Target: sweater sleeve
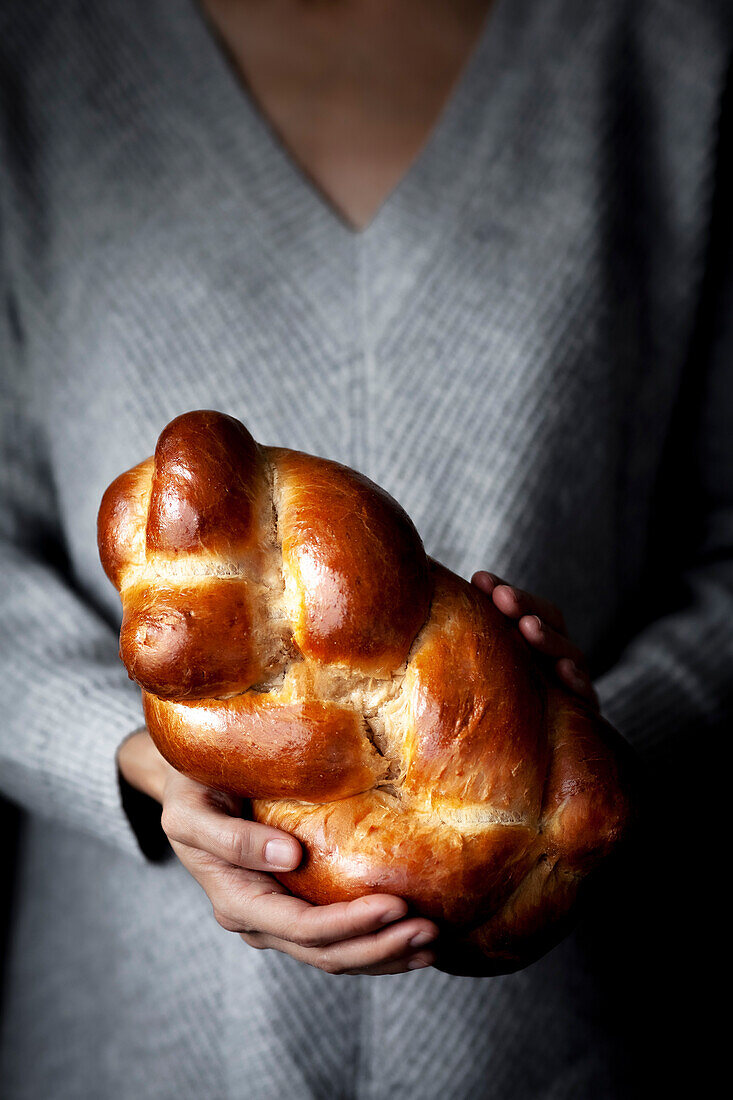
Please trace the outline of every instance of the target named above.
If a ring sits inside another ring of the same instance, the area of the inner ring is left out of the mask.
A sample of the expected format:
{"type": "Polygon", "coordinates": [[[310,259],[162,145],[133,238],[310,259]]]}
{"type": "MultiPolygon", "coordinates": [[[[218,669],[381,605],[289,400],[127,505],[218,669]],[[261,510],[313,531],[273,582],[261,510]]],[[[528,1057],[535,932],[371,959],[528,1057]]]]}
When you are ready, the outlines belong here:
{"type": "Polygon", "coordinates": [[[63,533],[57,523],[52,477],[42,449],[42,434],[36,429],[23,397],[22,339],[10,289],[0,267],[0,432],[0,666],[2,670],[4,703],[0,726],[0,790],[31,813],[87,831],[139,858],[157,858],[166,850],[157,805],[128,787],[118,774],[115,752],[125,737],[143,724],[139,689],[128,680],[117,654],[117,639],[113,626],[76,590],[65,564],[63,533]]]}
{"type": "Polygon", "coordinates": [[[733,219],[729,199],[733,178],[733,128],[730,112],[727,117],[724,179],[719,181],[718,219],[713,211],[710,258],[702,298],[698,331],[688,364],[697,399],[680,403],[684,430],[670,440],[671,462],[662,475],[663,492],[674,504],[667,545],[670,555],[684,538],[689,549],[676,577],[668,585],[668,607],[628,640],[616,663],[595,681],[604,715],[649,759],[657,759],[682,746],[694,732],[696,739],[717,735],[733,717],[733,219]]]}

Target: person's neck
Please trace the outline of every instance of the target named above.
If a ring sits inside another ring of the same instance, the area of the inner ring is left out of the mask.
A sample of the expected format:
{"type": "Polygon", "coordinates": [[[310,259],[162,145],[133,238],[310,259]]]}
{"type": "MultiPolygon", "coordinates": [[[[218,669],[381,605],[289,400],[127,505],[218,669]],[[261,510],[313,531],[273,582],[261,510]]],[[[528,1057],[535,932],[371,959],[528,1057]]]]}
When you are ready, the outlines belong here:
{"type": "Polygon", "coordinates": [[[406,172],[427,139],[480,32],[492,0],[200,0],[260,108],[295,159],[323,193],[354,227],[363,227],[406,172]]]}

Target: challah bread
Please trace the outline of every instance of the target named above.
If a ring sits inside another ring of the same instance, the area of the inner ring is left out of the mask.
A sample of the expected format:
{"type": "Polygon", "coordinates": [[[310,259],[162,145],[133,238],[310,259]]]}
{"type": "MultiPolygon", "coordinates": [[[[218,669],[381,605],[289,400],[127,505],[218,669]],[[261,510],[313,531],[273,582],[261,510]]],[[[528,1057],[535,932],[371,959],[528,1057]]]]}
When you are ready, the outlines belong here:
{"type": "Polygon", "coordinates": [[[162,431],[153,457],[117,478],[104,494],[99,514],[99,548],[104,569],[119,590],[124,608],[119,651],[131,677],[142,686],[146,723],[159,750],[174,767],[205,784],[251,799],[254,818],[295,834],[307,854],[296,871],[277,876],[291,891],[316,903],[332,902],[376,891],[397,894],[445,927],[452,969],[496,973],[523,965],[549,947],[561,933],[583,878],[617,845],[628,828],[630,804],[624,742],[586,705],[554,683],[513,623],[502,616],[487,596],[428,557],[407,514],[388,494],[357,472],[336,463],[287,449],[259,446],[239,421],[215,411],[196,411],[179,416],[162,431]]]}

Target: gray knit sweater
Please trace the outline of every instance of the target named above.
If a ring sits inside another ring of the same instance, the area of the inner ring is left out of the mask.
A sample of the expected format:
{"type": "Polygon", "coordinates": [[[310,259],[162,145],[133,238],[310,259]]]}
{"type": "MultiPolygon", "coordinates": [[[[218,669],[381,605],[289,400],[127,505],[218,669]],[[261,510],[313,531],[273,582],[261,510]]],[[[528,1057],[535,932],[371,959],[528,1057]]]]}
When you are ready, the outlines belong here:
{"type": "Polygon", "coordinates": [[[0,636],[3,694],[0,740],[1,789],[27,811],[7,997],[1,1093],[12,1098],[175,1100],[572,1098],[629,1096],[634,987],[621,1014],[609,999],[610,959],[619,934],[650,926],[640,901],[612,907],[613,938],[598,912],[549,956],[524,972],[493,980],[454,978],[432,970],[391,978],[331,977],[275,953],[254,951],[216,925],[205,895],[174,858],[154,859],[155,840],[138,809],[123,808],[113,755],[121,739],[142,722],[138,694],[117,658],[118,599],[97,562],[95,519],[101,494],[114,475],[150,454],[162,425],[185,409],[213,406],[243,419],[258,439],[346,461],[386,487],[412,515],[430,553],[464,576],[485,567],[557,602],[592,664],[604,711],[655,769],[673,753],[710,742],[730,715],[733,650],[733,461],[730,243],[717,219],[718,126],[732,38],[722,3],[686,0],[497,0],[475,53],[425,150],[364,232],[348,230],[296,169],[228,68],[192,0],[17,0],[0,14],[0,95],[2,460],[0,464],[0,636]]]}

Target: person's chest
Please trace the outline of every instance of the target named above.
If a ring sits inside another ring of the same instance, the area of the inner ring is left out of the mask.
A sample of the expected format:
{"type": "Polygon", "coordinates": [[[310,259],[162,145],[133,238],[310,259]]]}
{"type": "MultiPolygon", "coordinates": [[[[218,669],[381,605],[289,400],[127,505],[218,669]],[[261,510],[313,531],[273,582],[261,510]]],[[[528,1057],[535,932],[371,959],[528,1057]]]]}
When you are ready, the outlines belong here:
{"type": "MultiPolygon", "coordinates": [[[[681,215],[655,234],[627,218],[629,141],[640,159],[649,154],[629,112],[626,130],[615,127],[624,73],[603,19],[580,20],[576,38],[558,37],[553,65],[543,70],[530,34],[504,20],[425,152],[364,234],[354,235],[309,190],[233,86],[213,88],[186,23],[176,31],[203,69],[186,82],[140,61],[135,90],[120,98],[118,89],[79,89],[78,117],[71,127],[67,103],[44,182],[47,224],[34,276],[48,321],[30,345],[40,418],[47,429],[73,566],[81,582],[114,606],[95,557],[94,522],[101,493],[113,477],[151,452],[162,425],[186,408],[215,407],[243,419],[258,439],[343,460],[383,484],[409,511],[430,553],[464,575],[486,566],[561,603],[580,643],[591,646],[615,612],[620,592],[642,565],[643,522],[683,358],[681,345],[693,307],[693,282],[680,274],[696,261],[704,218],[702,168],[668,180],[681,215]]],[[[651,213],[656,196],[639,191],[635,197],[651,213]]],[[[698,88],[701,109],[710,91],[698,88]]]]}

